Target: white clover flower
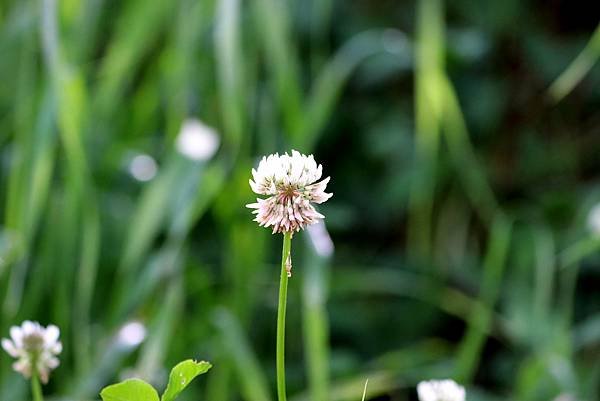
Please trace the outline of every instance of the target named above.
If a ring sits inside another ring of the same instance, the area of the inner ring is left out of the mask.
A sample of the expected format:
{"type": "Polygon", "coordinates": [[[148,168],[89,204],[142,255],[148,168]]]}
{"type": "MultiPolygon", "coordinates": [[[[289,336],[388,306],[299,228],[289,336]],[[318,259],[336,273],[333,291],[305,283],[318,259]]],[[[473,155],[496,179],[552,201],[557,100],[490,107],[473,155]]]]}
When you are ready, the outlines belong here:
{"type": "Polygon", "coordinates": [[[256,194],[269,196],[265,199],[257,198],[257,203],[247,205],[248,208],[257,209],[252,212],[257,215],[254,221],[265,227],[272,227],[274,233],[295,232],[324,218],[322,214],[318,213],[311,203],[319,204],[328,200],[333,194],[324,192],[330,178],[328,177],[318,182],[322,175],[322,166],[317,164],[312,155],[306,156],[292,149],[291,156],[286,153],[282,155],[276,154],[265,157],[261,160],[257,169],[252,169],[253,180],[249,181],[251,188],[256,194]]]}
{"type": "Polygon", "coordinates": [[[418,396],[420,401],[465,401],[465,389],[452,380],[447,379],[445,380],[439,380],[423,381],[418,384],[417,388],[418,396]]]}
{"type": "Polygon", "coordinates": [[[13,369],[27,378],[31,378],[34,368],[39,378],[44,384],[48,382],[49,373],[59,365],[59,361],[56,356],[62,352],[62,344],[58,340],[60,333],[59,328],[53,324],[45,328],[37,322],[33,322],[26,320],[20,326],[15,326],[11,327],[10,332],[11,339],[2,338],[1,344],[5,351],[11,356],[18,359],[13,365],[13,369]]]}

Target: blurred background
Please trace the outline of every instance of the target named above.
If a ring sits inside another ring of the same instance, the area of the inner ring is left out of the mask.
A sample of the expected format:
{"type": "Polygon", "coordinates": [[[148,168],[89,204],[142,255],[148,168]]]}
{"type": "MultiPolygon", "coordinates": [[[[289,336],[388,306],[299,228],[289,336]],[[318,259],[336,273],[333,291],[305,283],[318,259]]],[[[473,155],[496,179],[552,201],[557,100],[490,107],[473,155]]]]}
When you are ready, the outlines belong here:
{"type": "MultiPolygon", "coordinates": [[[[288,301],[287,368],[289,401],[359,401],[368,377],[368,400],[416,400],[415,385],[419,380],[451,377],[467,386],[468,400],[599,400],[600,377],[600,206],[600,66],[594,65],[600,53],[600,12],[595,2],[556,0],[549,1],[335,0],[286,1],[270,0],[5,0],[0,3],[0,308],[0,337],[6,337],[10,326],[31,319],[59,325],[65,350],[45,392],[53,400],[96,400],[101,387],[130,376],[142,377],[163,389],[170,367],[185,358],[209,359],[215,367],[183,393],[180,400],[271,401],[275,400],[275,329],[281,238],[257,226],[245,205],[255,200],[247,182],[261,155],[296,149],[321,161],[334,197],[320,208],[326,222],[296,236],[293,242],[294,269],[288,301]]],[[[0,399],[9,401],[29,399],[27,382],[11,370],[8,354],[0,353],[0,399]]]]}

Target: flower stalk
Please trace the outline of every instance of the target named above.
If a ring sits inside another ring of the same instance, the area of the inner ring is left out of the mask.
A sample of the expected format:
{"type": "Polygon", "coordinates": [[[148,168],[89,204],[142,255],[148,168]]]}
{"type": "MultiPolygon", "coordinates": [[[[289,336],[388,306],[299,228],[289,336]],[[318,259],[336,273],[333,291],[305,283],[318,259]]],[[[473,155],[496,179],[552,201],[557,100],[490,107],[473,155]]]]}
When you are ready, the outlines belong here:
{"type": "Polygon", "coordinates": [[[43,397],[41,385],[38,376],[37,372],[34,371],[31,378],[31,389],[32,393],[33,401],[43,401],[43,397]]]}
{"type": "Polygon", "coordinates": [[[279,401],[286,401],[285,363],[285,328],[286,312],[287,294],[288,280],[291,275],[291,246],[292,232],[285,232],[283,238],[283,242],[280,283],[278,309],[277,330],[276,356],[277,378],[277,392],[279,401]]]}

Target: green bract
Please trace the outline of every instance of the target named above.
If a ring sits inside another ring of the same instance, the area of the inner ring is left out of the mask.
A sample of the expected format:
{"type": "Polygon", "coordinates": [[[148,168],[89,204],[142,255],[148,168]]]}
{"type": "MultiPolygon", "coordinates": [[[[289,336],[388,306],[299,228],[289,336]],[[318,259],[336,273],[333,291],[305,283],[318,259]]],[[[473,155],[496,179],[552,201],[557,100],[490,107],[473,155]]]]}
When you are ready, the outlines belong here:
{"type": "MultiPolygon", "coordinates": [[[[101,391],[100,395],[103,401],[159,401],[158,392],[149,384],[139,379],[129,379],[117,384],[111,385],[106,387],[101,391]]],[[[178,363],[171,371],[167,387],[160,400],[161,401],[173,401],[191,382],[195,377],[208,371],[212,366],[209,362],[203,361],[197,362],[191,359],[178,363]]]]}

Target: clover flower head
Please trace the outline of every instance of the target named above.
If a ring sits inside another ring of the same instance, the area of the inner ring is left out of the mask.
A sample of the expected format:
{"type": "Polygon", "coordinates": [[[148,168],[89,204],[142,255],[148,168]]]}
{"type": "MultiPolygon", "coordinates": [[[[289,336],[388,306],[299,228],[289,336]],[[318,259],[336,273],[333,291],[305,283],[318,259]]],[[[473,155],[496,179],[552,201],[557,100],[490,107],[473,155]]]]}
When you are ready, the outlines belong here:
{"type": "Polygon", "coordinates": [[[417,388],[418,396],[420,401],[465,401],[465,389],[461,386],[452,380],[447,379],[445,380],[439,380],[423,381],[418,384],[417,388]]]}
{"type": "Polygon", "coordinates": [[[290,156],[286,153],[282,155],[274,154],[262,158],[257,169],[252,169],[253,178],[249,182],[252,189],[256,194],[268,196],[266,199],[257,198],[257,203],[248,204],[247,208],[256,209],[252,212],[257,215],[254,221],[265,227],[272,227],[273,233],[297,232],[309,225],[316,223],[325,217],[316,211],[313,203],[319,204],[328,200],[333,195],[324,191],[330,179],[329,177],[319,181],[322,175],[322,166],[317,164],[312,155],[306,156],[293,149],[290,156]]]}
{"type": "Polygon", "coordinates": [[[59,328],[54,325],[50,325],[45,328],[38,323],[26,320],[19,326],[13,326],[10,330],[10,339],[3,338],[1,342],[2,347],[11,357],[18,359],[13,365],[13,369],[27,378],[31,378],[34,371],[44,384],[48,382],[50,371],[56,368],[60,364],[57,356],[62,350],[62,344],[58,340],[60,333],[59,328]]]}

